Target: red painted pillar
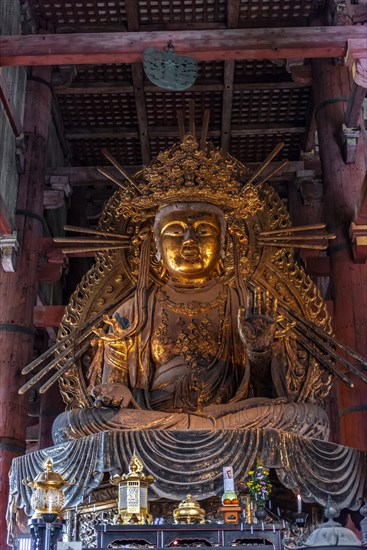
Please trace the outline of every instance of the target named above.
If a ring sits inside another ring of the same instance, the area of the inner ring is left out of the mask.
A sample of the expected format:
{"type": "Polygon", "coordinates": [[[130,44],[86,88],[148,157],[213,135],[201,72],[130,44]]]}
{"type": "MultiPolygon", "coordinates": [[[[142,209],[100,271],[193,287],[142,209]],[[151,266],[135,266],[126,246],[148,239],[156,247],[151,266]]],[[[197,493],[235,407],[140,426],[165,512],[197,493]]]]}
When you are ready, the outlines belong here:
{"type": "MultiPolygon", "coordinates": [[[[360,195],[366,168],[366,143],[363,119],[360,118],[362,132],[358,142],[355,164],[344,164],[341,152],[341,130],[352,82],[349,70],[345,67],[333,64],[333,60],[314,60],[312,64],[313,68],[313,85],[315,108],[324,186],[324,210],[323,215],[329,230],[338,236],[331,244],[330,249],[332,297],[334,302],[334,328],[337,339],[350,346],[363,356],[367,358],[367,264],[358,264],[353,262],[352,245],[349,235],[349,230],[360,195]]],[[[367,450],[367,432],[364,428],[367,424],[367,385],[352,376],[355,386],[354,390],[338,382],[338,391],[341,444],[367,450]]]]}
{"type": "Polygon", "coordinates": [[[22,369],[32,358],[34,335],[34,329],[32,323],[33,308],[36,302],[37,290],[36,274],[38,257],[37,250],[39,238],[42,234],[43,193],[45,174],[48,130],[51,118],[51,108],[52,94],[48,84],[51,74],[51,67],[34,68],[32,74],[37,80],[29,80],[27,86],[24,123],[25,132],[28,137],[25,174],[20,175],[17,205],[18,214],[16,219],[20,249],[15,273],[5,273],[0,269],[0,437],[0,550],[8,548],[6,544],[7,529],[5,519],[8,495],[8,474],[13,458],[24,453],[25,447],[27,404],[27,397],[18,395],[18,389],[26,381],[21,374],[22,369]]]}

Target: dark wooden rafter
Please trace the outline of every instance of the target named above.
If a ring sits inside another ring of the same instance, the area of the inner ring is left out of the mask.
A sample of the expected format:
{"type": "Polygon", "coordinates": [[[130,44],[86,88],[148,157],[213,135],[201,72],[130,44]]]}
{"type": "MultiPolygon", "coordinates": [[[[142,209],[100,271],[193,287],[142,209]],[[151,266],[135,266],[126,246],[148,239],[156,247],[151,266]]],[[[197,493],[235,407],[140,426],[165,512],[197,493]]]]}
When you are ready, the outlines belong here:
{"type": "MultiPolygon", "coordinates": [[[[126,94],[134,92],[134,87],[130,84],[121,84],[121,82],[100,82],[96,81],[92,83],[85,82],[68,85],[54,85],[53,90],[58,95],[75,95],[98,94],[126,94]]],[[[240,91],[265,90],[280,89],[297,89],[311,86],[309,82],[297,82],[285,80],[278,80],[269,81],[257,79],[256,81],[240,82],[233,83],[233,91],[240,91]]],[[[222,82],[214,82],[202,83],[197,81],[194,85],[190,87],[190,92],[223,92],[224,86],[222,82]]],[[[144,92],[154,93],[159,89],[151,83],[143,83],[144,92]]],[[[171,90],[160,88],[158,93],[172,93],[171,90]]]]}
{"type": "MultiPolygon", "coordinates": [[[[271,125],[266,123],[239,125],[232,126],[231,131],[231,137],[240,136],[253,135],[259,133],[264,135],[275,134],[302,134],[305,130],[305,124],[289,123],[285,122],[271,125]]],[[[137,128],[132,128],[118,127],[112,128],[108,127],[104,128],[88,128],[67,128],[65,132],[66,138],[70,140],[91,139],[105,139],[122,137],[139,138],[139,132],[137,128]]],[[[149,132],[151,137],[178,137],[178,127],[150,127],[149,132]]],[[[208,136],[213,138],[222,136],[220,129],[212,129],[208,131],[208,136]]],[[[196,128],[198,136],[202,128],[196,128]]]]}
{"type": "Polygon", "coordinates": [[[303,142],[303,151],[306,153],[310,153],[315,151],[315,136],[317,128],[316,122],[314,102],[311,96],[306,115],[306,130],[303,142]]]}
{"type": "MultiPolygon", "coordinates": [[[[132,65],[132,76],[133,88],[136,104],[141,152],[143,164],[149,163],[150,159],[150,148],[148,128],[148,120],[145,95],[144,90],[144,73],[142,63],[132,65]]],[[[127,25],[130,32],[139,32],[139,6],[137,0],[125,0],[125,7],[127,19],[127,25]]]]}
{"type": "Polygon", "coordinates": [[[57,96],[53,95],[51,108],[52,118],[59,141],[64,156],[66,161],[71,159],[72,157],[71,149],[69,144],[65,138],[65,130],[63,121],[57,99],[57,96]]]}
{"type": "MultiPolygon", "coordinates": [[[[226,29],[226,22],[205,21],[195,22],[170,22],[161,21],[158,23],[145,23],[140,25],[140,29],[145,32],[166,31],[189,30],[203,30],[226,29]]],[[[85,33],[106,32],[117,31],[115,32],[127,31],[127,25],[119,23],[115,25],[83,25],[74,24],[72,25],[56,25],[54,30],[58,34],[76,32],[85,33]]],[[[302,27],[306,22],[306,17],[271,17],[272,24],[276,27],[302,27]]],[[[269,18],[257,18],[253,19],[240,20],[237,28],[244,29],[264,27],[269,24],[269,18]]]]}
{"type": "Polygon", "coordinates": [[[351,91],[347,105],[345,116],[345,123],[347,127],[357,127],[361,116],[363,103],[367,92],[367,88],[360,85],[353,81],[351,91]]]}
{"type": "Polygon", "coordinates": [[[144,80],[143,64],[132,64],[132,73],[134,89],[134,97],[135,95],[137,113],[141,151],[143,165],[149,163],[150,159],[150,149],[148,125],[148,121],[145,97],[143,84],[144,80]]]}
{"type": "Polygon", "coordinates": [[[331,58],[346,55],[347,45],[352,56],[356,58],[367,57],[365,30],[364,26],[330,26],[328,27],[288,27],[285,32],[283,28],[265,28],[249,29],[245,32],[240,29],[224,29],[214,30],[108,33],[86,33],[63,35],[44,35],[4,36],[0,37],[0,65],[7,66],[71,64],[121,63],[134,63],[141,62],[144,50],[148,47],[163,48],[171,39],[175,45],[176,52],[191,56],[200,61],[216,61],[232,59],[278,59],[331,58]]]}
{"type": "MultiPolygon", "coordinates": [[[[221,147],[224,152],[229,152],[231,133],[232,106],[233,100],[233,89],[235,69],[235,60],[226,60],[224,64],[223,102],[222,113],[221,136],[221,147]]],[[[238,25],[240,14],[240,4],[239,0],[228,0],[227,5],[227,28],[236,28],[238,25]]]]}

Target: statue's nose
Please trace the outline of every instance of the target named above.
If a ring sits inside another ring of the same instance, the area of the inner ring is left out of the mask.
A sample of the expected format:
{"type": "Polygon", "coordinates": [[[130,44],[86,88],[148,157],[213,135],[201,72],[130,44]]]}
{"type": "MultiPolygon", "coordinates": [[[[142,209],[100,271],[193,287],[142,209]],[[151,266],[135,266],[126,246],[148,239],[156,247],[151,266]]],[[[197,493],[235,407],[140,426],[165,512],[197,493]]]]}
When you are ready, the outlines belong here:
{"type": "Polygon", "coordinates": [[[190,241],[197,242],[197,236],[193,228],[191,227],[189,227],[185,233],[184,236],[183,242],[185,243],[190,241]]]}

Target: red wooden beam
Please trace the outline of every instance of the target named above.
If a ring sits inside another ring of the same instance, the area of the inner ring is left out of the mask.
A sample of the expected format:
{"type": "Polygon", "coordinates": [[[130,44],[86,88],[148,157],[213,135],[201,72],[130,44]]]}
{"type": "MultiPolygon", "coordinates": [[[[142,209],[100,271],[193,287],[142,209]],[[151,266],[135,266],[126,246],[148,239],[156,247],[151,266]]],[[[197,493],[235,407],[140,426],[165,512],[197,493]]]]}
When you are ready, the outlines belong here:
{"type": "Polygon", "coordinates": [[[35,306],[33,313],[33,325],[38,328],[42,328],[57,327],[60,323],[65,311],[65,305],[59,306],[35,306]]]}
{"type": "Polygon", "coordinates": [[[321,58],[342,56],[346,54],[348,41],[350,54],[354,55],[353,48],[357,47],[359,56],[365,57],[366,40],[365,27],[361,26],[323,27],[243,29],[226,29],[179,31],[98,33],[79,33],[73,34],[5,36],[0,37],[0,65],[14,66],[19,65],[88,64],[117,63],[132,63],[141,62],[144,50],[152,47],[163,49],[171,39],[178,54],[189,55],[200,61],[207,61],[237,59],[321,58]]]}
{"type": "Polygon", "coordinates": [[[62,272],[62,265],[57,263],[50,263],[46,262],[48,263],[43,263],[38,265],[37,272],[37,281],[40,283],[46,283],[51,284],[57,282],[61,278],[62,272]]]}

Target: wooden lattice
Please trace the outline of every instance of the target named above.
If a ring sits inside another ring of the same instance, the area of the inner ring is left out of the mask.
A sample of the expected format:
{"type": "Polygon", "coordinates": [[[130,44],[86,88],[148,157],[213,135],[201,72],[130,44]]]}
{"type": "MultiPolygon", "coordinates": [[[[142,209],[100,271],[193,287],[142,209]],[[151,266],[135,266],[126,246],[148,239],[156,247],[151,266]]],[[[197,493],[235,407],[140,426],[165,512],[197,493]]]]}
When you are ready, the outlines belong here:
{"type": "Polygon", "coordinates": [[[131,83],[132,81],[131,65],[123,64],[104,64],[100,65],[81,65],[77,67],[77,74],[74,82],[119,82],[127,84],[131,83]]]}
{"type": "Polygon", "coordinates": [[[135,99],[132,93],[119,94],[115,93],[107,94],[103,93],[99,94],[69,95],[64,94],[59,96],[59,104],[65,127],[79,128],[78,127],[133,127],[137,125],[137,119],[135,99]]]}
{"type": "Polygon", "coordinates": [[[312,9],[315,4],[316,3],[312,0],[241,0],[240,9],[240,21],[263,19],[270,19],[307,18],[310,14],[312,9]]]}
{"type": "Polygon", "coordinates": [[[177,111],[183,111],[187,119],[189,108],[189,102],[192,98],[196,104],[195,115],[196,126],[201,127],[205,109],[209,109],[211,114],[211,123],[218,128],[221,123],[221,110],[222,96],[221,92],[198,92],[172,93],[162,93],[157,89],[157,93],[146,93],[146,102],[149,126],[177,126],[177,111]]]}
{"type": "MultiPolygon", "coordinates": [[[[127,64],[79,65],[72,77],[69,90],[62,86],[55,90],[63,124],[72,152],[74,165],[94,166],[107,163],[100,151],[104,146],[126,166],[137,166],[147,162],[178,139],[177,112],[183,110],[188,130],[189,100],[195,100],[195,123],[197,131],[201,129],[204,111],[210,109],[209,138],[244,162],[261,162],[278,142],[285,141],[282,158],[298,159],[312,102],[310,87],[295,84],[284,60],[235,60],[234,66],[223,61],[198,62],[198,78],[192,88],[184,92],[175,92],[154,87],[140,68],[127,64]]],[[[33,0],[33,9],[40,22],[50,25],[59,32],[83,32],[113,30],[129,31],[160,30],[234,28],[288,25],[306,25],[308,19],[324,6],[325,0],[241,0],[230,2],[226,0],[107,0],[82,0],[75,2],[68,0],[33,0]]]]}
{"type": "Polygon", "coordinates": [[[286,143],[279,157],[283,159],[295,160],[299,158],[300,150],[300,134],[286,134],[282,133],[266,134],[257,133],[256,135],[241,136],[237,137],[232,137],[231,142],[231,153],[242,162],[246,164],[252,162],[261,163],[277,144],[281,142],[286,143]]]}
{"type": "Polygon", "coordinates": [[[49,22],[55,26],[61,26],[76,25],[80,27],[84,25],[111,25],[115,24],[126,25],[126,21],[125,4],[124,0],[91,0],[78,2],[61,0],[57,1],[51,0],[34,0],[33,5],[35,14],[37,17],[49,22]]]}
{"type": "Polygon", "coordinates": [[[303,122],[309,101],[310,92],[308,88],[282,89],[272,88],[274,89],[244,90],[234,91],[233,97],[232,118],[232,124],[272,123],[283,122],[303,122]]]}
{"type": "Polygon", "coordinates": [[[73,160],[75,165],[87,166],[104,165],[110,165],[100,152],[103,147],[107,149],[125,165],[133,165],[137,166],[142,164],[139,140],[138,138],[124,138],[122,135],[115,138],[109,138],[81,139],[73,140],[73,160]]]}
{"type": "Polygon", "coordinates": [[[139,2],[140,24],[163,23],[187,23],[210,22],[225,22],[226,18],[226,0],[148,0],[139,2]]]}
{"type": "Polygon", "coordinates": [[[273,78],[281,76],[282,80],[289,78],[289,73],[286,72],[285,63],[274,63],[268,60],[237,60],[235,63],[235,81],[243,81],[244,79],[251,80],[255,80],[260,77],[263,78],[268,76],[273,78]]]}

